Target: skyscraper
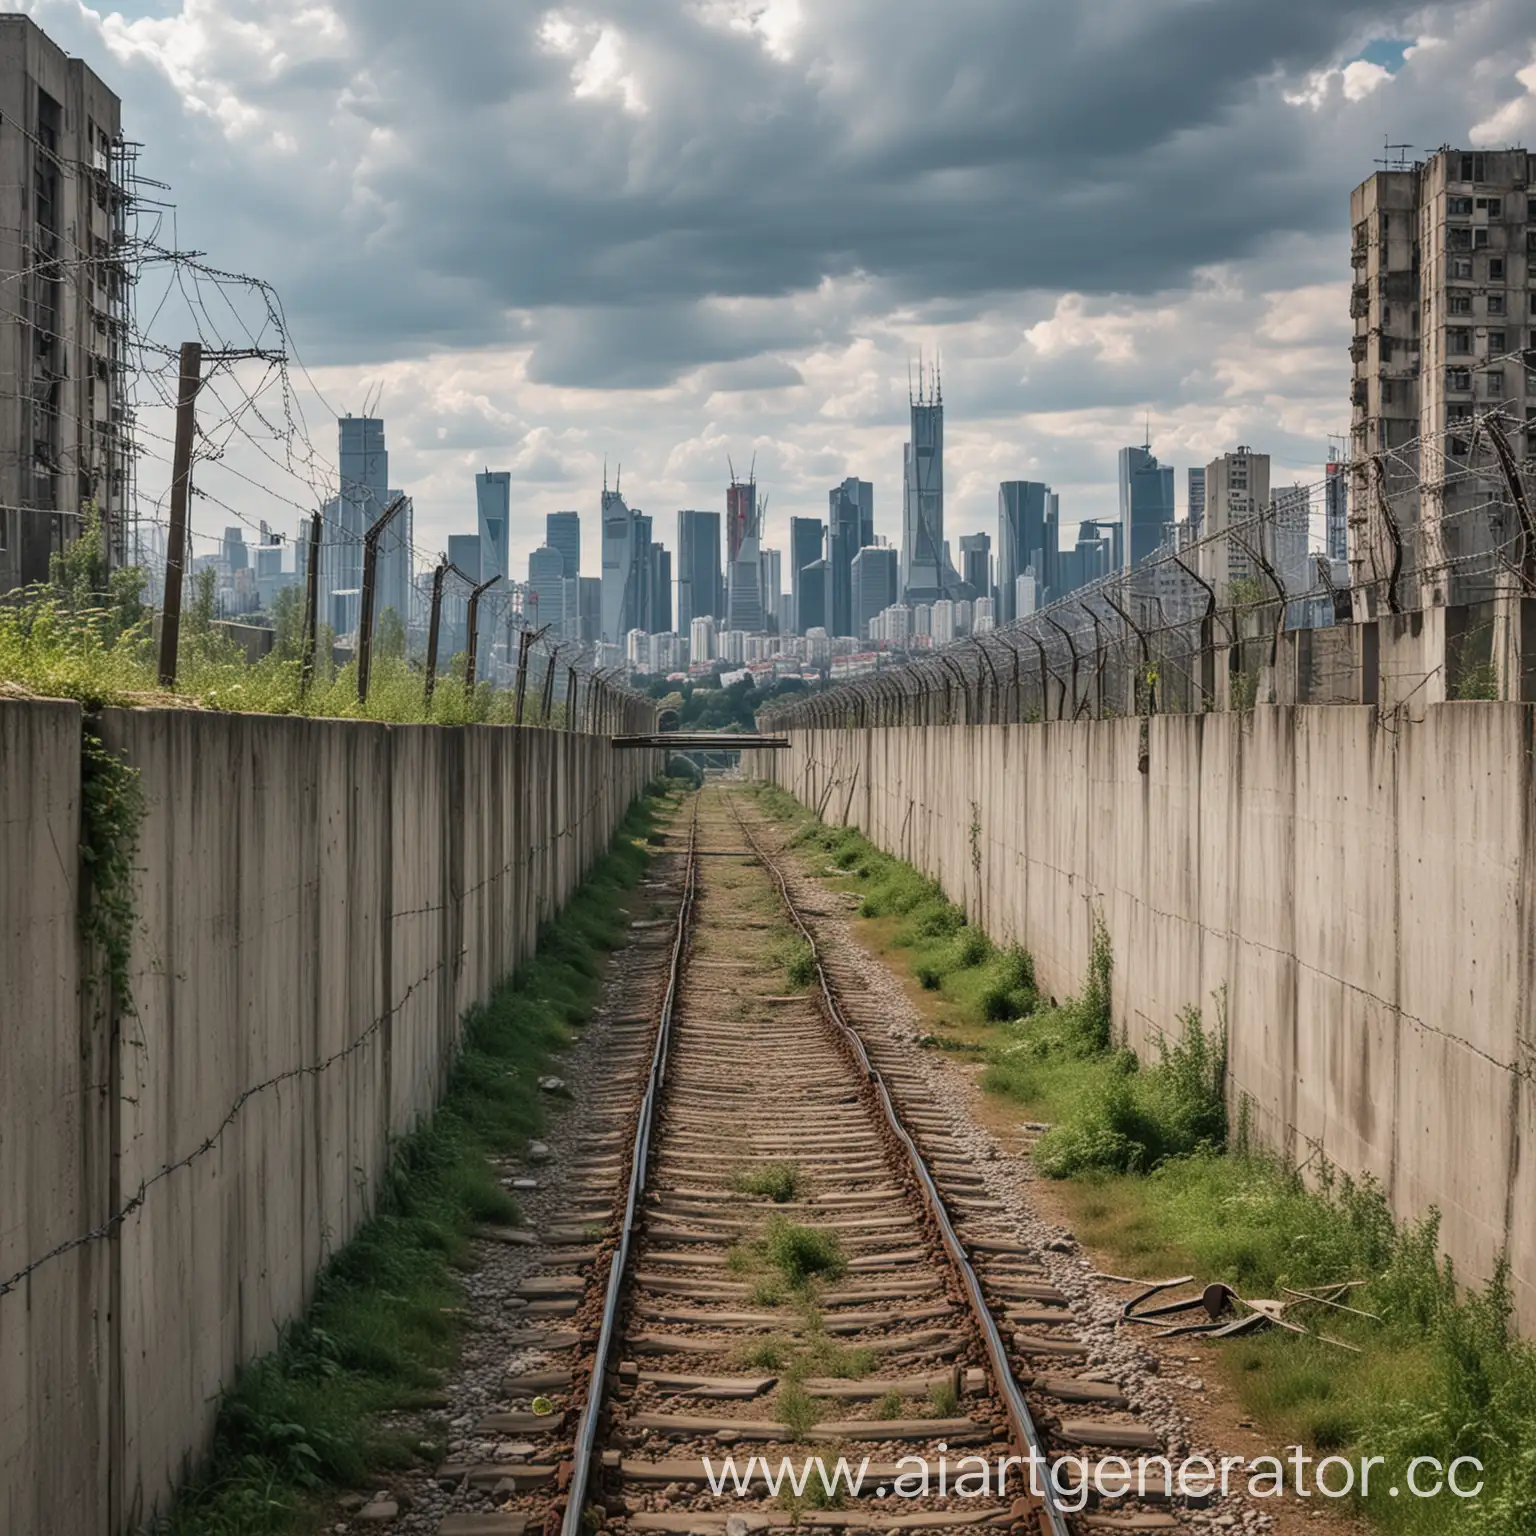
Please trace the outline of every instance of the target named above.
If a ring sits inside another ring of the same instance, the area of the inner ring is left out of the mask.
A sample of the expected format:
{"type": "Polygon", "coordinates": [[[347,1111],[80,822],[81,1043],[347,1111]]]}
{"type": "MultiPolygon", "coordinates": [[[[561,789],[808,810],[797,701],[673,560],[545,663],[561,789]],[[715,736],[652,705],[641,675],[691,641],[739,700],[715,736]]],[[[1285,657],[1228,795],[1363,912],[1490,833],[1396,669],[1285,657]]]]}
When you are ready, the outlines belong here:
{"type": "Polygon", "coordinates": [[[727,629],[749,633],[762,633],[764,625],[759,554],[760,516],[755,480],[753,476],[746,482],[732,480],[727,491],[727,519],[729,554],[727,573],[727,629]]]}
{"type": "Polygon", "coordinates": [[[1032,567],[1036,576],[1037,591],[1048,598],[1063,594],[1072,587],[1064,579],[1060,560],[1057,499],[1050,487],[1038,481],[1000,482],[998,496],[997,585],[998,623],[1009,623],[1020,617],[1016,609],[1017,579],[1032,567]]]}
{"type": "Polygon", "coordinates": [[[648,630],[652,633],[673,633],[672,569],[672,555],[661,543],[653,543],[649,549],[650,571],[650,588],[647,617],[648,630]]]}
{"type": "Polygon", "coordinates": [[[483,669],[490,655],[498,621],[510,584],[510,472],[487,469],[476,475],[477,520],[480,543],[480,581],[498,579],[481,600],[477,627],[480,664],[483,669]],[[489,601],[500,596],[504,602],[489,601]]]}
{"type": "Polygon", "coordinates": [[[827,628],[833,637],[853,635],[853,612],[851,590],[851,568],[853,559],[859,549],[864,522],[858,487],[868,483],[850,479],[829,492],[827,554],[832,588],[827,628]]]}
{"type": "Polygon", "coordinates": [[[826,629],[830,567],[826,559],[819,559],[802,568],[800,575],[800,593],[797,599],[797,621],[802,627],[802,634],[814,629],[826,629]]]}
{"type": "MultiPolygon", "coordinates": [[[[340,634],[353,632],[357,622],[363,574],[363,540],[365,533],[400,494],[388,488],[388,460],[383,419],[347,416],[338,421],[339,493],[325,507],[321,571],[322,605],[340,634]]],[[[411,622],[411,564],[412,508],[409,501],[396,513],[379,541],[374,608],[375,624],[387,610],[393,610],[403,625],[411,622]]]]}
{"type": "Polygon", "coordinates": [[[898,600],[898,555],[893,548],[870,545],[862,548],[854,558],[851,573],[854,633],[860,639],[870,638],[870,621],[898,600]]]}
{"type": "Polygon", "coordinates": [[[825,529],[820,519],[805,517],[791,517],[790,522],[790,584],[793,601],[795,633],[803,634],[806,627],[801,611],[800,599],[801,595],[800,574],[804,567],[822,558],[825,529]]]}
{"type": "Polygon", "coordinates": [[[578,578],[580,574],[581,538],[579,512],[571,510],[549,513],[546,517],[546,544],[560,552],[563,562],[563,573],[566,579],[578,578]]]}
{"type": "Polygon", "coordinates": [[[720,514],[714,511],[680,510],[678,514],[677,552],[677,621],[679,633],[687,632],[693,619],[706,616],[723,620],[725,615],[724,586],[722,574],[720,514]]]}
{"type": "Polygon", "coordinates": [[[1119,499],[1125,566],[1129,569],[1162,547],[1165,527],[1174,521],[1174,472],[1172,466],[1162,466],[1152,454],[1148,443],[1140,447],[1123,447],[1119,454],[1119,499]]]}
{"type": "Polygon", "coordinates": [[[775,549],[763,549],[760,553],[760,589],[763,597],[764,615],[770,626],[782,632],[780,624],[780,607],[782,592],[782,552],[775,549]]]}
{"type": "Polygon", "coordinates": [[[532,551],[528,558],[528,597],[530,601],[529,623],[538,628],[549,627],[551,635],[558,637],[564,633],[564,557],[560,551],[547,544],[532,551]]]}
{"type": "Polygon", "coordinates": [[[1187,471],[1187,517],[1190,527],[1190,538],[1201,538],[1203,529],[1206,495],[1205,469],[1201,467],[1190,467],[1187,471]]]}
{"type": "Polygon", "coordinates": [[[605,486],[602,493],[602,570],[601,639],[606,643],[622,645],[630,631],[639,627],[648,594],[649,568],[649,519],[642,519],[628,508],[617,488],[610,490],[605,486]]]}
{"type": "Polygon", "coordinates": [[[472,582],[480,582],[480,550],[478,534],[449,534],[447,553],[449,561],[472,582]]]}
{"type": "Polygon", "coordinates": [[[910,439],[904,447],[904,494],[901,563],[903,599],[906,604],[931,601],[942,594],[944,582],[943,409],[941,385],[936,367],[930,379],[920,364],[916,396],[909,395],[910,439]]]}
{"type": "Polygon", "coordinates": [[[963,581],[972,588],[974,597],[990,597],[992,589],[991,554],[991,538],[985,531],[961,536],[959,543],[961,552],[961,576],[963,581]]]}

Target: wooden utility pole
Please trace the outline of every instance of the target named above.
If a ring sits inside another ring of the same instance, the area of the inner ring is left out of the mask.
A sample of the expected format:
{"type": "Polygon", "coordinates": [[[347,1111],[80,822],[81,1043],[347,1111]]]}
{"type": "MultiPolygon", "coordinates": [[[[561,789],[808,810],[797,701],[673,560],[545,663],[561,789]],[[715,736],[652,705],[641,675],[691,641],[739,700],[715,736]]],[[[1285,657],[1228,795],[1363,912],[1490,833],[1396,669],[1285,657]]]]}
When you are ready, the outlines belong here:
{"type": "Polygon", "coordinates": [[[168,535],[159,660],[159,681],[162,687],[171,688],[176,682],[180,621],[186,560],[188,507],[195,423],[195,402],[201,379],[202,351],[201,342],[188,342],[181,345],[178,400],[173,455],[173,475],[170,500],[170,526],[168,535]]]}
{"type": "Polygon", "coordinates": [[[357,641],[357,682],[359,703],[366,702],[371,670],[372,633],[377,574],[378,546],[384,532],[396,513],[404,506],[407,498],[401,494],[391,502],[364,534],[364,566],[357,641]]]}
{"type": "Polygon", "coordinates": [[[478,613],[481,596],[501,577],[494,575],[473,588],[468,602],[467,624],[468,628],[465,681],[465,694],[471,694],[475,686],[478,649],[478,613]]]}
{"type": "Polygon", "coordinates": [[[305,614],[302,641],[300,698],[304,697],[313,679],[319,624],[318,602],[321,554],[323,537],[323,520],[321,512],[316,511],[312,516],[308,539],[306,583],[305,614]]]}
{"type": "Polygon", "coordinates": [[[441,615],[444,581],[450,565],[445,556],[434,570],[429,628],[425,690],[425,698],[429,707],[433,695],[438,662],[441,615]]]}
{"type": "Polygon", "coordinates": [[[516,683],[514,724],[523,725],[528,665],[528,654],[531,647],[547,633],[548,625],[536,631],[528,629],[521,631],[519,638],[519,651],[516,683]]]}
{"type": "Polygon", "coordinates": [[[549,726],[552,713],[554,693],[554,684],[557,659],[561,648],[557,646],[552,649],[548,662],[542,693],[540,722],[545,728],[549,726]]]}

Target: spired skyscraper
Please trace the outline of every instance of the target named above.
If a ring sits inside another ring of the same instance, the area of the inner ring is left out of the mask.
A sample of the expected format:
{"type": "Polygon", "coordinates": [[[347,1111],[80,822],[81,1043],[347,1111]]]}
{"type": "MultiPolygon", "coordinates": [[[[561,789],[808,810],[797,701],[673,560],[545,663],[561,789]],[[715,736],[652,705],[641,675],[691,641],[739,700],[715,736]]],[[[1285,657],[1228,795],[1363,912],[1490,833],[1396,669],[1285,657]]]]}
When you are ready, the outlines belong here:
{"type": "Polygon", "coordinates": [[[622,646],[629,631],[641,626],[651,581],[650,544],[650,519],[630,511],[617,487],[610,491],[605,482],[602,493],[601,535],[602,539],[601,640],[622,646]]]}
{"type": "Polygon", "coordinates": [[[910,439],[904,447],[904,491],[901,569],[903,601],[909,605],[932,602],[944,596],[945,582],[943,462],[943,407],[941,381],[936,365],[930,377],[920,362],[916,395],[909,393],[910,439]]]}
{"type": "Polygon", "coordinates": [[[727,629],[756,634],[763,632],[764,626],[760,560],[760,513],[754,475],[746,482],[736,481],[734,474],[727,491],[728,565],[727,570],[727,629]]]}
{"type": "Polygon", "coordinates": [[[1149,441],[1140,447],[1123,447],[1119,453],[1119,493],[1124,565],[1128,570],[1162,547],[1166,528],[1175,518],[1174,472],[1172,466],[1162,466],[1152,454],[1149,441]]]}

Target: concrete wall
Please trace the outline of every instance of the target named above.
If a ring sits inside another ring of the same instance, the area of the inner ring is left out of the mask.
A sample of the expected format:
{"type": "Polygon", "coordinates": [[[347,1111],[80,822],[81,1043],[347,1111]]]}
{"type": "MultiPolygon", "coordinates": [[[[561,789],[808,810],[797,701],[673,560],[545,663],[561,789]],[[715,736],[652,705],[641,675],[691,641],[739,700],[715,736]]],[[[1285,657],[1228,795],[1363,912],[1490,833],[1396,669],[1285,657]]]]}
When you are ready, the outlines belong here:
{"type": "Polygon", "coordinates": [[[138,861],[130,1013],[79,993],[83,962],[77,935],[81,715],[75,705],[6,702],[0,714],[0,1281],[144,1195],[112,1233],[51,1260],[0,1299],[0,1529],[42,1536],[129,1532],[156,1510],[206,1445],[221,1388],[302,1308],[318,1268],[367,1213],[391,1140],[417,1123],[439,1098],[463,1011],[531,952],[539,923],[561,907],[659,761],[654,753],[613,751],[604,737],[531,729],[406,727],[180,711],[106,711],[102,739],[139,770],[148,805],[138,861]]]}
{"type": "Polygon", "coordinates": [[[1441,1209],[1443,1243],[1465,1277],[1486,1279],[1501,1249],[1509,1250],[1523,1325],[1536,1327],[1536,1045],[1530,929],[1536,910],[1536,789],[1531,706],[1481,701],[1429,705],[1417,720],[1387,721],[1368,707],[1260,707],[1249,713],[1159,717],[1139,719],[917,729],[793,730],[791,750],[756,754],[755,769],[934,876],[998,941],[1018,940],[1033,952],[1042,986],[1059,997],[1079,989],[1098,911],[1114,944],[1115,1020],[1143,1052],[1191,1004],[1212,1018],[1223,995],[1231,1030],[1233,1094],[1252,1098],[1259,1134],[1300,1161],[1315,1144],[1344,1171],[1378,1177],[1402,1216],[1441,1209]]]}

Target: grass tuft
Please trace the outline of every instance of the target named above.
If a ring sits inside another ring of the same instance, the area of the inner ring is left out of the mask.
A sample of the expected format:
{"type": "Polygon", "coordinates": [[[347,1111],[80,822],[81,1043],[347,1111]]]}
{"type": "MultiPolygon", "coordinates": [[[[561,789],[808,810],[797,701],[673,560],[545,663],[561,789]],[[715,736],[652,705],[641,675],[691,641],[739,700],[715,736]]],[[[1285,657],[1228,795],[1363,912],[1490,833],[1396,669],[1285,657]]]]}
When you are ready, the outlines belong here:
{"type": "Polygon", "coordinates": [[[770,1199],[776,1203],[784,1203],[794,1200],[804,1187],[804,1176],[798,1165],[792,1162],[776,1161],[749,1172],[740,1172],[733,1177],[732,1186],[736,1192],[770,1199]]]}
{"type": "Polygon", "coordinates": [[[835,1235],[822,1229],[790,1221],[779,1215],[769,1219],[762,1241],[762,1251],[768,1263],[779,1272],[790,1286],[803,1290],[814,1280],[836,1278],[844,1272],[846,1265],[840,1244],[835,1235]]]}

